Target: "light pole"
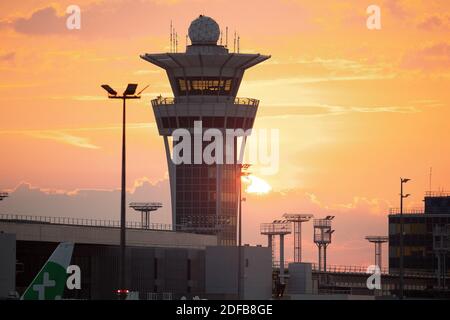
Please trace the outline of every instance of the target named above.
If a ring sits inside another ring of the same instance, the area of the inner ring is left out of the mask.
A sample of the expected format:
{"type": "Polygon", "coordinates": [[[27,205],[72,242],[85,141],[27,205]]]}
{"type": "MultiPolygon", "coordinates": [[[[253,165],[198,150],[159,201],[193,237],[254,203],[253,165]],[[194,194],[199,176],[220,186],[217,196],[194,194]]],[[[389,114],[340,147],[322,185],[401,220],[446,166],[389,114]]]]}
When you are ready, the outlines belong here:
{"type": "Polygon", "coordinates": [[[404,184],[411,180],[407,178],[400,178],[401,183],[400,202],[400,248],[399,271],[400,284],[399,293],[399,299],[403,301],[404,295],[404,229],[403,208],[403,199],[411,195],[409,194],[404,195],[403,192],[403,184],[404,184]]]}
{"type": "Polygon", "coordinates": [[[242,277],[243,273],[242,266],[242,200],[243,202],[242,193],[242,176],[248,176],[250,173],[246,171],[250,166],[250,164],[240,164],[239,167],[240,168],[239,173],[239,201],[238,224],[238,297],[240,301],[243,297],[242,296],[242,277]]]}
{"type": "Polygon", "coordinates": [[[108,85],[104,84],[101,87],[108,92],[108,99],[122,99],[123,103],[122,132],[122,162],[121,185],[121,213],[120,218],[120,263],[119,286],[117,292],[119,299],[124,300],[128,292],[126,288],[125,256],[126,234],[126,161],[126,100],[131,99],[141,99],[140,95],[148,86],[135,95],[138,84],[129,84],[122,95],[118,95],[117,92],[108,85]]]}

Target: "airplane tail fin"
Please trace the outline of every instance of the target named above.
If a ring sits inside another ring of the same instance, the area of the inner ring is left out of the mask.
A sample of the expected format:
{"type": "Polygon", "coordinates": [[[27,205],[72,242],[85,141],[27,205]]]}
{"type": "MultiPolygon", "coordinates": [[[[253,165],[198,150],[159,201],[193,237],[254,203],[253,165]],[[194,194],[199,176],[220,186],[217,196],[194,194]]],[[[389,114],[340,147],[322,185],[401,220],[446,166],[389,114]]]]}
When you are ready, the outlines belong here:
{"type": "Polygon", "coordinates": [[[64,242],[59,244],[55,250],[21,297],[21,300],[50,300],[61,299],[65,288],[67,277],[66,270],[70,263],[73,251],[74,244],[69,242],[64,242]]]}

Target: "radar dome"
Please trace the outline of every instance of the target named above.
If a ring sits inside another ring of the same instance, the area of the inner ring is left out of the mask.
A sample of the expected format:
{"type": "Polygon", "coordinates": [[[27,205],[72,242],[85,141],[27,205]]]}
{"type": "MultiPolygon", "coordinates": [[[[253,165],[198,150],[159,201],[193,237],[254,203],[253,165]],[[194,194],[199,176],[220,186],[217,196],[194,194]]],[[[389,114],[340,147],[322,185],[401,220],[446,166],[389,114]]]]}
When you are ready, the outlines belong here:
{"type": "Polygon", "coordinates": [[[192,43],[193,44],[208,45],[212,44],[216,44],[220,36],[220,31],[219,26],[216,21],[209,17],[201,15],[191,23],[188,31],[189,37],[192,43]]]}

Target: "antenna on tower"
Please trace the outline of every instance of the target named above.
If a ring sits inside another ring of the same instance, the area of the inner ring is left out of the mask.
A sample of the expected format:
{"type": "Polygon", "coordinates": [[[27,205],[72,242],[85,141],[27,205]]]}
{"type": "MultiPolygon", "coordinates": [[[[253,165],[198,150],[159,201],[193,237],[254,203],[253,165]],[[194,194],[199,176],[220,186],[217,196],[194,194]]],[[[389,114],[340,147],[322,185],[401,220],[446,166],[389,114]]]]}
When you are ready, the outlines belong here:
{"type": "Polygon", "coordinates": [[[175,28],[174,26],[173,31],[173,41],[172,45],[173,51],[171,52],[175,52],[176,49],[175,46],[176,39],[174,38],[176,38],[175,33],[176,35],[175,28]]]}
{"type": "Polygon", "coordinates": [[[175,51],[177,54],[178,50],[178,35],[176,31],[175,36],[175,51]]]}
{"type": "Polygon", "coordinates": [[[170,52],[172,52],[173,36],[173,26],[172,21],[171,19],[170,26],[170,52]]]}
{"type": "Polygon", "coordinates": [[[185,37],[186,47],[188,46],[188,35],[187,33],[185,37]]]}
{"type": "Polygon", "coordinates": [[[241,52],[240,51],[240,37],[238,34],[237,43],[237,53],[241,52]]]}
{"type": "Polygon", "coordinates": [[[236,30],[234,33],[234,38],[233,51],[235,54],[236,50],[236,30]]]}
{"type": "Polygon", "coordinates": [[[433,190],[432,189],[432,167],[430,167],[429,176],[429,191],[433,190]]]}
{"type": "Polygon", "coordinates": [[[220,45],[222,45],[223,32],[224,31],[220,30],[220,45]]]}
{"type": "Polygon", "coordinates": [[[225,47],[228,48],[228,25],[226,28],[226,41],[225,39],[226,43],[225,41],[225,47]]]}

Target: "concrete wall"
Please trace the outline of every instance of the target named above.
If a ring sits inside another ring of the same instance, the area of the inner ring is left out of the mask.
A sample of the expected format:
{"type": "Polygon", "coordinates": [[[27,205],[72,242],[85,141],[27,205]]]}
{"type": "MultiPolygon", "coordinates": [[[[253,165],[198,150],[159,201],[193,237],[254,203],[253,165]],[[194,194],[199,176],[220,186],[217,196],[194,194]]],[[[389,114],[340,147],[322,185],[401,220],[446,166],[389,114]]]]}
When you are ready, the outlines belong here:
{"type": "Polygon", "coordinates": [[[290,263],[288,267],[289,271],[289,278],[287,288],[289,294],[312,294],[312,267],[311,263],[290,263]]]}
{"type": "MultiPolygon", "coordinates": [[[[0,229],[7,233],[11,233],[16,234],[17,240],[31,241],[60,242],[68,241],[76,243],[113,245],[119,245],[120,239],[120,229],[118,228],[48,224],[0,221],[0,229]]],[[[132,229],[127,229],[126,240],[128,246],[144,246],[174,248],[195,248],[202,249],[208,246],[212,246],[217,245],[217,237],[212,235],[201,235],[197,234],[168,231],[132,229]]]]}
{"type": "Polygon", "coordinates": [[[4,233],[0,230],[0,300],[8,297],[9,293],[16,290],[15,282],[16,274],[16,240],[14,234],[10,234],[4,233]]]}
{"type": "MultiPolygon", "coordinates": [[[[206,273],[205,286],[206,294],[211,298],[225,299],[229,298],[233,299],[237,298],[238,287],[237,282],[238,273],[237,269],[238,261],[238,247],[207,247],[205,257],[206,273]]],[[[272,291],[272,271],[271,250],[266,247],[250,247],[246,246],[242,248],[243,250],[243,295],[244,299],[256,299],[261,300],[270,299],[272,291]]]]}

